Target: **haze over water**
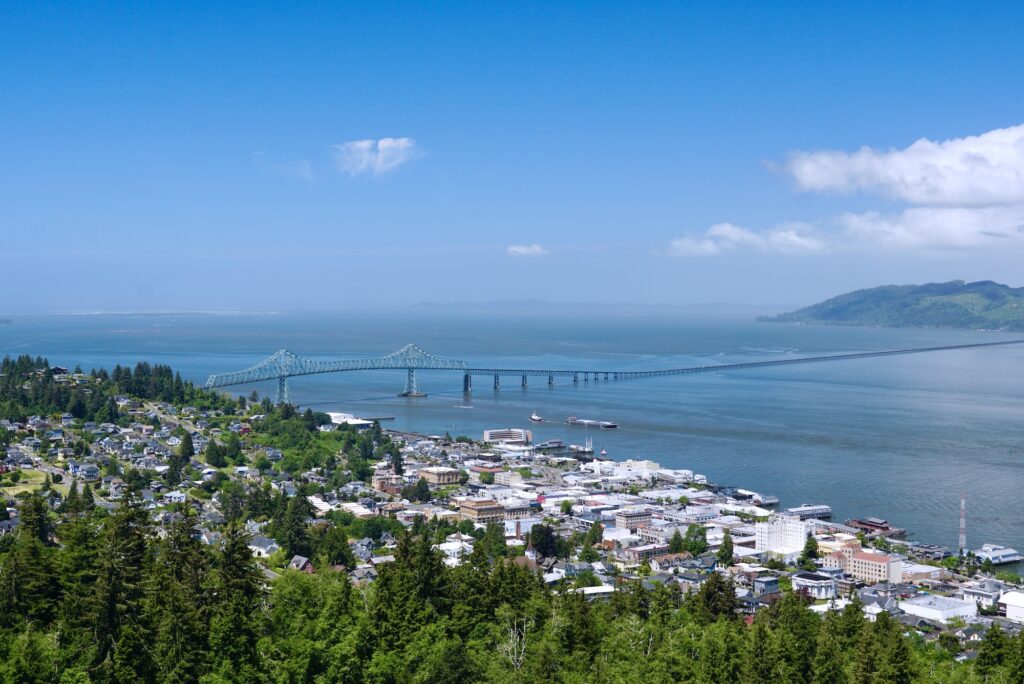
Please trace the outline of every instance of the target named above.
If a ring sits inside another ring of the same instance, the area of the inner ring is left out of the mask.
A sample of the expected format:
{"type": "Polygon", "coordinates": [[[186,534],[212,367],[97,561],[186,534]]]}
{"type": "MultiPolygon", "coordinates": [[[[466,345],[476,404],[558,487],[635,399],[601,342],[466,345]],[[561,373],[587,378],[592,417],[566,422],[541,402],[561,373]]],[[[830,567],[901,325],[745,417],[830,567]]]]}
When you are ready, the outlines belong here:
{"type": "MultiPolygon", "coordinates": [[[[524,391],[516,378],[503,378],[500,392],[493,391],[491,378],[476,376],[473,394],[463,397],[460,373],[419,372],[419,387],[430,396],[419,399],[398,398],[406,376],[400,371],[355,372],[292,379],[292,400],[318,410],[394,417],[385,427],[435,434],[447,431],[479,438],[484,428],[531,427],[536,441],[557,438],[580,444],[588,437],[612,459],[649,458],[667,467],[694,469],[713,481],[778,495],[783,506],[822,502],[833,506],[835,519],[875,515],[908,529],[911,538],[956,547],[960,492],[968,495],[968,546],[994,541],[1024,549],[1024,516],[1010,504],[1024,488],[1024,351],[1023,345],[643,380],[578,384],[559,378],[552,389],[539,377],[524,391]],[[564,425],[567,415],[618,421],[618,431],[589,431],[564,425]],[[535,426],[527,418],[534,409],[549,421],[535,426]]],[[[750,317],[598,315],[589,309],[579,314],[458,314],[447,310],[289,315],[120,315],[21,317],[0,328],[0,354],[41,354],[55,364],[88,369],[145,361],[168,364],[200,384],[209,373],[243,369],[285,347],[300,355],[321,359],[378,357],[412,341],[433,354],[464,360],[475,367],[567,368],[619,370],[665,368],[825,354],[993,341],[1010,335],[958,331],[812,327],[753,323],[750,317]]],[[[274,385],[238,387],[273,395],[274,385]]]]}

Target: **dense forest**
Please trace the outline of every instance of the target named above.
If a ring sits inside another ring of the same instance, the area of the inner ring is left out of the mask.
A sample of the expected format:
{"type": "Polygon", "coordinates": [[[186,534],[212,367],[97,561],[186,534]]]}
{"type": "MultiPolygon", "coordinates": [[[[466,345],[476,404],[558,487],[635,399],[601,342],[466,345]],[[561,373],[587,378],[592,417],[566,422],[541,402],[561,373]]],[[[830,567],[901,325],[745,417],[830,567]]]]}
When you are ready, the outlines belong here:
{"type": "MultiPolygon", "coordinates": [[[[386,516],[362,520],[336,510],[312,524],[306,484],[292,497],[229,479],[214,482],[226,522],[211,545],[198,534],[199,520],[189,504],[174,505],[172,520],[158,526],[137,495],[151,476],[133,471],[123,473],[130,490],[113,511],[95,503],[91,490],[72,487],[54,510],[44,492],[20,496],[18,526],[0,539],[0,683],[371,682],[614,682],[648,684],[663,682],[829,684],[888,684],[908,682],[1024,682],[1024,636],[1011,638],[997,629],[988,630],[972,663],[956,662],[961,645],[950,634],[930,643],[883,612],[875,623],[865,620],[858,602],[822,618],[807,609],[808,598],[791,592],[753,617],[742,615],[731,580],[713,572],[695,593],[622,576],[620,589],[604,601],[590,602],[577,590],[588,585],[586,572],[558,588],[546,586],[530,560],[506,547],[501,528],[418,521],[410,530],[386,516]],[[314,559],[315,574],[291,570],[272,576],[252,555],[246,520],[267,521],[262,533],[276,539],[286,557],[298,554],[314,559]],[[356,585],[347,572],[358,564],[349,543],[364,536],[381,541],[387,533],[395,537],[394,561],[380,565],[374,582],[356,585]],[[472,554],[458,567],[448,567],[434,545],[456,530],[476,537],[472,554]]],[[[65,410],[76,395],[94,418],[120,394],[194,404],[236,406],[233,400],[195,389],[164,366],[91,373],[90,394],[56,380],[44,359],[5,360],[0,395],[5,414],[14,417],[65,410]]],[[[318,432],[323,416],[285,406],[268,409],[253,438],[282,448],[294,467],[323,467],[333,484],[366,477],[372,461],[385,458],[401,469],[401,453],[382,430],[318,432]]],[[[530,543],[536,552],[550,556],[592,555],[601,534],[600,525],[572,540],[561,539],[549,525],[536,525],[530,543]]],[[[229,436],[217,458],[241,463],[240,447],[229,436]]]]}
{"type": "Polygon", "coordinates": [[[944,283],[933,283],[917,286],[884,286],[850,292],[798,310],[773,317],[760,319],[772,322],[799,322],[825,324],[894,327],[937,327],[971,329],[1001,329],[1011,331],[1024,331],[1024,288],[1013,288],[990,281],[966,283],[962,281],[952,281],[944,283]]]}
{"type": "Polygon", "coordinates": [[[20,527],[0,542],[0,670],[4,682],[551,682],[866,682],[1024,682],[1024,637],[1008,638],[997,630],[988,631],[974,665],[954,662],[955,647],[925,643],[883,612],[874,624],[863,619],[859,604],[823,618],[806,609],[806,599],[791,593],[748,623],[740,617],[730,580],[713,573],[698,591],[686,596],[669,587],[629,584],[605,603],[589,603],[574,589],[552,590],[520,562],[502,557],[500,545],[477,544],[464,565],[449,569],[433,547],[437,532],[425,524],[399,534],[394,562],[381,565],[376,583],[356,588],[341,568],[309,574],[291,570],[270,582],[251,556],[246,532],[236,521],[225,526],[221,543],[212,547],[196,539],[194,517],[186,511],[160,535],[133,496],[111,513],[84,505],[69,506],[56,518],[35,495],[22,502],[20,527]]]}
{"type": "Polygon", "coordinates": [[[116,395],[205,408],[226,408],[237,403],[228,396],[198,388],[165,365],[140,362],[133,369],[118,365],[109,374],[105,369],[93,370],[86,374],[78,367],[70,374],[55,370],[46,359],[24,355],[16,358],[5,357],[0,364],[0,419],[22,422],[31,415],[47,415],[67,412],[77,419],[99,422],[117,422],[121,417],[115,401],[116,395]]]}

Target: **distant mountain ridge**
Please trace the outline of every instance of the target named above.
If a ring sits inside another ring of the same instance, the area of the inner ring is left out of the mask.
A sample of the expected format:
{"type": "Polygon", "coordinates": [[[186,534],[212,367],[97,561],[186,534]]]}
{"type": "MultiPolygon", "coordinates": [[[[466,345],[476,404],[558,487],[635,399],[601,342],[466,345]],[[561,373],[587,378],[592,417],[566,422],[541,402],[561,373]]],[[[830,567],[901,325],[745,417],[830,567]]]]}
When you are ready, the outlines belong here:
{"type": "Polygon", "coordinates": [[[892,327],[936,327],[1017,331],[1024,331],[1024,287],[1014,288],[990,281],[966,282],[958,280],[944,283],[931,283],[923,285],[884,286],[850,292],[792,312],[758,319],[763,321],[892,327]]]}

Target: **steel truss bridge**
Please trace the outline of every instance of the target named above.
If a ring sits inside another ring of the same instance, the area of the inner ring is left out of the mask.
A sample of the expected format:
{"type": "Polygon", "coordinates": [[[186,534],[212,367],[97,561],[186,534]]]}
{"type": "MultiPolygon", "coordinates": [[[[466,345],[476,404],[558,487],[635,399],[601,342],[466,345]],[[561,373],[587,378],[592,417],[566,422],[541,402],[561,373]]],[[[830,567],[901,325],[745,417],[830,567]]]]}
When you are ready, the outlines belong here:
{"type": "Polygon", "coordinates": [[[209,389],[259,382],[277,380],[278,386],[275,401],[279,403],[292,403],[287,378],[316,374],[372,370],[405,370],[407,374],[405,387],[400,396],[424,396],[417,389],[416,370],[454,371],[463,373],[463,392],[471,392],[473,376],[493,377],[493,389],[500,390],[502,377],[518,378],[521,388],[527,388],[529,378],[546,379],[547,386],[554,386],[556,378],[571,378],[573,384],[625,380],[762,368],[801,364],[1000,346],[1024,343],[1024,339],[992,342],[814,356],[762,361],[652,370],[485,368],[471,368],[463,361],[431,355],[412,343],[394,352],[380,357],[354,360],[320,361],[301,357],[287,350],[280,350],[270,357],[245,370],[210,375],[204,387],[209,389]]]}

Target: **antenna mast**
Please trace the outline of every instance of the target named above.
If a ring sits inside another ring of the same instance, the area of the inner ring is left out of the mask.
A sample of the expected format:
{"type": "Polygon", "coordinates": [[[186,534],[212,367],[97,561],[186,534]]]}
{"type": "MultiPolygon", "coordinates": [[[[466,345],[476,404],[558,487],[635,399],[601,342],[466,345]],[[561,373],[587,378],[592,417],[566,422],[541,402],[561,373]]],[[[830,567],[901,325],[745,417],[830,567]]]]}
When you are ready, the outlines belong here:
{"type": "Polygon", "coordinates": [[[960,553],[963,554],[966,550],[967,545],[966,538],[966,495],[961,493],[960,504],[960,516],[959,539],[958,544],[960,553]]]}

